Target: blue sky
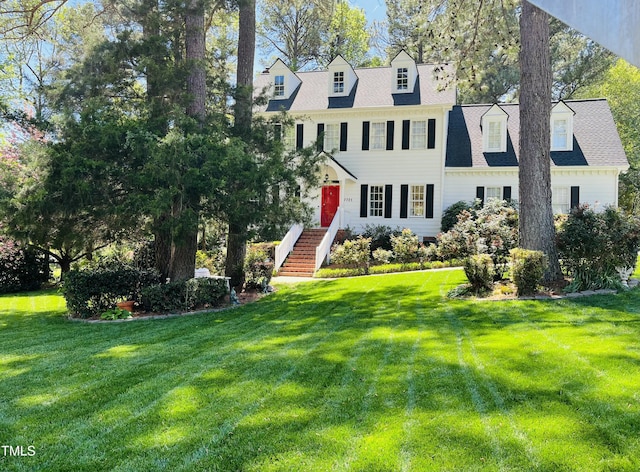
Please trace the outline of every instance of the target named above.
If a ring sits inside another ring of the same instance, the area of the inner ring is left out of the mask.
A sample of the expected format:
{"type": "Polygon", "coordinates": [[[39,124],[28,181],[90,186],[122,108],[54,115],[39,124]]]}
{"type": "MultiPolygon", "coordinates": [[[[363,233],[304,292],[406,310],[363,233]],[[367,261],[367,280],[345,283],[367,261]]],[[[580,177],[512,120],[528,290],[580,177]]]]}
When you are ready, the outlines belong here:
{"type": "Polygon", "coordinates": [[[386,14],[385,16],[386,9],[385,0],[351,0],[350,3],[353,6],[359,7],[365,10],[366,16],[369,23],[373,21],[380,21],[386,19],[386,14]]]}

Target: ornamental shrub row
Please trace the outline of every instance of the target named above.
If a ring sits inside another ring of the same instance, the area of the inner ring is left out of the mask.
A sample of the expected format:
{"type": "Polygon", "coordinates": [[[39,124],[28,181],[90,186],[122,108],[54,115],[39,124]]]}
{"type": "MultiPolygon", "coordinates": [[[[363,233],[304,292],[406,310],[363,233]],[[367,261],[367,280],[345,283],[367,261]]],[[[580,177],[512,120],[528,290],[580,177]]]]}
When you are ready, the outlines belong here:
{"type": "Polygon", "coordinates": [[[209,307],[219,305],[228,291],[225,279],[207,278],[195,278],[185,281],[173,282],[166,284],[156,284],[143,288],[141,292],[142,304],[145,310],[153,312],[166,313],[179,311],[190,310],[201,307],[209,307]]]}
{"type": "Polygon", "coordinates": [[[101,266],[88,268],[80,270],[73,270],[65,274],[62,285],[62,292],[66,300],[68,310],[73,317],[90,318],[98,315],[114,307],[116,303],[125,300],[131,300],[140,301],[143,288],[159,282],[159,274],[153,270],[138,269],[122,264],[113,263],[110,267],[101,266]]]}

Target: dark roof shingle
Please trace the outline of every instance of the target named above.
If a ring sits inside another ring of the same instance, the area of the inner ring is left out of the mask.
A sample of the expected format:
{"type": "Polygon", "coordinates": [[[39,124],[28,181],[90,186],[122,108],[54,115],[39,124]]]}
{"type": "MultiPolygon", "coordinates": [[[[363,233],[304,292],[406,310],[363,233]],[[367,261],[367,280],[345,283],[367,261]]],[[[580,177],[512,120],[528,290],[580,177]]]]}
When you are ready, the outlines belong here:
{"type": "MultiPolygon", "coordinates": [[[[588,100],[564,101],[575,113],[573,120],[573,151],[551,151],[552,166],[611,166],[628,167],[628,162],[606,99],[592,99],[588,100]]],[[[488,111],[492,105],[469,105],[455,106],[450,112],[447,142],[446,167],[469,167],[480,168],[517,166],[519,149],[519,104],[499,104],[508,115],[507,124],[507,153],[483,153],[481,122],[482,115],[488,111]]]]}
{"type": "MultiPolygon", "coordinates": [[[[392,94],[392,67],[366,68],[354,69],[358,79],[349,97],[329,97],[329,71],[296,72],[296,76],[303,82],[288,100],[270,100],[266,107],[262,107],[259,111],[277,111],[284,110],[292,112],[306,112],[340,108],[344,109],[412,105],[450,105],[455,103],[455,90],[452,85],[444,89],[444,80],[437,80],[434,72],[443,68],[447,69],[447,74],[452,74],[452,68],[448,66],[419,64],[416,85],[412,93],[400,94],[392,94]]],[[[271,79],[269,73],[262,73],[255,80],[255,89],[258,94],[270,84],[271,79]]]]}

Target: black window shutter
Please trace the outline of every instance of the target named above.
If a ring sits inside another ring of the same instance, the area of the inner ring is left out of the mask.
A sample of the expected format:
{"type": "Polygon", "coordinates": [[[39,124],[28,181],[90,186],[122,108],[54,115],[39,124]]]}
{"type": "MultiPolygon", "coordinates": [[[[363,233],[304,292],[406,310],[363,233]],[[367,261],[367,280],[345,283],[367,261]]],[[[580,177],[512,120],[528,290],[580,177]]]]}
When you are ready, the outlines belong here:
{"type": "Polygon", "coordinates": [[[387,121],[386,130],[387,135],[386,138],[386,150],[393,150],[394,142],[394,128],[395,122],[393,121],[387,121]]]}
{"type": "Polygon", "coordinates": [[[503,189],[503,200],[510,201],[511,201],[511,194],[512,190],[511,186],[504,186],[503,189]]]}
{"type": "Polygon", "coordinates": [[[281,141],[282,137],[282,125],[280,124],[275,124],[274,127],[274,137],[276,141],[281,141]]]}
{"type": "Polygon", "coordinates": [[[363,122],[362,131],[362,150],[369,150],[369,145],[370,127],[370,123],[369,121],[365,121],[363,122]]]}
{"type": "Polygon", "coordinates": [[[324,133],[324,123],[318,123],[317,126],[317,140],[318,138],[317,145],[317,151],[319,152],[324,150],[324,141],[323,137],[324,133]]]}
{"type": "Polygon", "coordinates": [[[403,184],[402,186],[401,184],[400,196],[401,200],[400,201],[400,218],[407,218],[408,212],[408,185],[403,184]]]}
{"type": "Polygon", "coordinates": [[[384,208],[384,218],[391,218],[392,210],[392,185],[385,185],[384,208]]]}
{"type": "Polygon", "coordinates": [[[579,186],[572,186],[571,189],[571,196],[570,207],[571,209],[575,208],[579,206],[580,202],[579,190],[580,190],[579,186]]]}
{"type": "Polygon", "coordinates": [[[427,184],[426,189],[426,204],[425,217],[430,219],[434,218],[434,184],[427,184]]]}
{"type": "Polygon", "coordinates": [[[402,125],[402,149],[404,150],[409,149],[409,145],[410,141],[409,139],[410,127],[410,120],[403,120],[402,125]]]}
{"type": "Polygon", "coordinates": [[[347,149],[347,124],[348,123],[344,122],[340,124],[340,151],[346,151],[347,149]]]}
{"type": "Polygon", "coordinates": [[[367,217],[368,211],[368,185],[364,184],[362,185],[361,186],[361,190],[360,213],[360,217],[367,217]]]}
{"type": "Polygon", "coordinates": [[[296,148],[301,150],[304,146],[304,124],[300,123],[296,125],[296,148]]]}
{"type": "Polygon", "coordinates": [[[429,119],[428,121],[427,132],[427,148],[430,149],[435,149],[436,135],[436,120],[434,119],[429,119]]]}
{"type": "Polygon", "coordinates": [[[481,186],[478,186],[476,189],[476,198],[481,200],[481,204],[484,204],[484,198],[485,188],[481,186]]]}

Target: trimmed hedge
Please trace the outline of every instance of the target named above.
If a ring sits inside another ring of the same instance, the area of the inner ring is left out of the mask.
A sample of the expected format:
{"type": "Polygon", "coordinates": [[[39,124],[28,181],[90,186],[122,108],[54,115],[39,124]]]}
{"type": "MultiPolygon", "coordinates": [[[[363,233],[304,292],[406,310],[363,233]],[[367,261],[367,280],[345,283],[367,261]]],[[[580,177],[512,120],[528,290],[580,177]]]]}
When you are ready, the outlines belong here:
{"type": "Polygon", "coordinates": [[[153,312],[166,313],[170,312],[190,310],[201,307],[207,307],[219,305],[224,297],[228,293],[226,280],[213,278],[195,278],[185,281],[173,282],[166,284],[158,284],[147,287],[142,290],[142,303],[145,310],[153,312]]]}
{"type": "Polygon", "coordinates": [[[75,317],[88,318],[98,316],[102,313],[114,307],[116,303],[125,300],[131,300],[140,301],[142,288],[159,282],[159,276],[157,272],[152,270],[143,270],[125,266],[91,268],[82,270],[73,270],[64,275],[62,287],[62,292],[66,300],[68,311],[75,317]]]}
{"type": "Polygon", "coordinates": [[[492,258],[487,254],[476,254],[467,258],[464,263],[464,271],[474,291],[479,292],[484,292],[489,290],[493,287],[493,283],[495,272],[494,264],[492,258]]]}
{"type": "Polygon", "coordinates": [[[515,248],[510,251],[511,259],[511,278],[517,288],[517,294],[518,296],[535,294],[539,285],[543,278],[547,265],[546,257],[542,251],[538,251],[515,248]]]}

